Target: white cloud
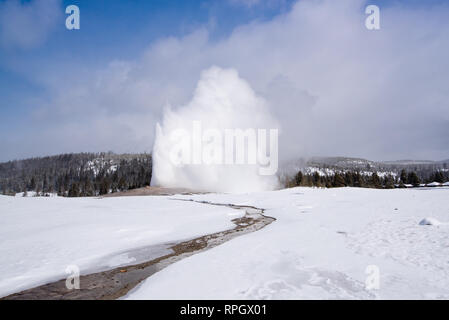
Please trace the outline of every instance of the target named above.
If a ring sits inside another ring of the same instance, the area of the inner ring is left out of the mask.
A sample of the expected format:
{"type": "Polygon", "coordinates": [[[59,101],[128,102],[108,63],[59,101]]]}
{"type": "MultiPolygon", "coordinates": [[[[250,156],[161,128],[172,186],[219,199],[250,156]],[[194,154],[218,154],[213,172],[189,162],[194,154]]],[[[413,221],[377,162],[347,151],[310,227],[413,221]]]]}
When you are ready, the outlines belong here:
{"type": "Polygon", "coordinates": [[[57,23],[62,11],[60,4],[60,0],[33,0],[29,2],[22,2],[19,0],[7,0],[4,2],[0,3],[0,45],[7,48],[13,47],[24,48],[30,48],[39,45],[45,41],[49,33],[53,30],[57,23]]]}
{"type": "Polygon", "coordinates": [[[249,8],[259,4],[262,1],[258,0],[229,0],[229,1],[232,5],[236,5],[248,7],[249,8]]]}
{"type": "MultiPolygon", "coordinates": [[[[154,124],[160,119],[163,106],[167,104],[182,105],[190,100],[201,71],[215,65],[225,68],[234,68],[253,87],[257,94],[265,97],[281,125],[281,158],[312,155],[351,155],[378,159],[407,158],[447,158],[449,154],[449,123],[447,82],[449,73],[447,58],[449,54],[449,7],[411,7],[395,6],[381,9],[381,31],[370,31],[365,28],[364,0],[329,1],[304,0],[295,4],[290,12],[281,15],[268,22],[255,22],[238,28],[228,37],[219,41],[211,41],[207,31],[200,29],[183,38],[165,38],[151,45],[137,61],[113,62],[104,70],[94,71],[76,81],[57,85],[53,96],[35,117],[45,129],[33,138],[58,136],[58,140],[70,141],[74,131],[83,131],[73,143],[53,143],[49,151],[56,152],[70,145],[75,152],[88,149],[126,151],[132,148],[150,150],[154,136],[154,124]]],[[[36,149],[42,150],[42,146],[36,143],[36,149]]]]}

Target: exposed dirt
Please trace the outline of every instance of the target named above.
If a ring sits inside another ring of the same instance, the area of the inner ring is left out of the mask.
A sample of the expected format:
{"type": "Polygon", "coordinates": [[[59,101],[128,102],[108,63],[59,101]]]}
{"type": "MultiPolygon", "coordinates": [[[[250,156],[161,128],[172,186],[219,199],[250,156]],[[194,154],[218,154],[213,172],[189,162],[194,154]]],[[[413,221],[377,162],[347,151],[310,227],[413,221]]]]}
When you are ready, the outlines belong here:
{"type": "Polygon", "coordinates": [[[175,195],[177,194],[186,195],[205,193],[182,188],[168,188],[148,186],[146,187],[140,188],[119,192],[111,193],[100,197],[110,197],[133,196],[144,196],[153,195],[151,196],[158,195],[162,196],[175,195]]]}
{"type": "MultiPolygon", "coordinates": [[[[218,204],[201,201],[202,204],[226,206],[239,210],[245,210],[245,216],[232,220],[235,225],[233,229],[227,230],[180,242],[169,245],[171,253],[143,263],[122,267],[115,268],[111,270],[84,275],[80,276],[80,290],[70,290],[66,288],[65,279],[43,285],[1,298],[0,300],[47,300],[60,299],[64,300],[77,299],[89,300],[98,299],[105,300],[121,298],[142,281],[171,264],[182,259],[202,251],[207,250],[238,236],[259,230],[274,221],[274,218],[263,215],[264,210],[254,207],[229,204],[218,204]]],[[[173,199],[183,201],[192,201],[194,200],[173,199]]]]}

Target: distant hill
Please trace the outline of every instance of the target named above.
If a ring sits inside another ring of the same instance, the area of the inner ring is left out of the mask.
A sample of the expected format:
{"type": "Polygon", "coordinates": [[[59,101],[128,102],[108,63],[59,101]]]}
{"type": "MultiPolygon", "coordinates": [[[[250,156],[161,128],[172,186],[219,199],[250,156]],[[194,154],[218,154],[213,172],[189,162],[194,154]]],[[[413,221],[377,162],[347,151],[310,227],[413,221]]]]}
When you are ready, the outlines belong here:
{"type": "Polygon", "coordinates": [[[422,160],[375,161],[360,158],[342,157],[312,157],[307,159],[300,158],[286,163],[279,168],[279,174],[281,181],[285,181],[295,175],[300,171],[304,174],[309,175],[317,173],[321,176],[331,176],[337,173],[344,174],[347,172],[357,172],[364,176],[371,176],[374,172],[381,177],[389,176],[397,183],[402,170],[404,170],[408,173],[415,172],[418,177],[421,181],[433,181],[436,172],[441,173],[445,178],[449,173],[449,160],[438,161],[422,160]]]}
{"type": "Polygon", "coordinates": [[[386,161],[382,162],[385,164],[398,165],[417,165],[415,164],[421,165],[434,164],[440,162],[444,162],[442,161],[423,160],[395,160],[393,161],[386,161]]]}
{"type": "Polygon", "coordinates": [[[0,193],[5,194],[14,194],[20,192],[28,192],[32,191],[40,195],[47,195],[56,193],[62,196],[91,196],[132,189],[149,185],[151,180],[152,159],[150,154],[116,154],[109,152],[107,153],[76,153],[11,161],[0,164],[0,193]]]}

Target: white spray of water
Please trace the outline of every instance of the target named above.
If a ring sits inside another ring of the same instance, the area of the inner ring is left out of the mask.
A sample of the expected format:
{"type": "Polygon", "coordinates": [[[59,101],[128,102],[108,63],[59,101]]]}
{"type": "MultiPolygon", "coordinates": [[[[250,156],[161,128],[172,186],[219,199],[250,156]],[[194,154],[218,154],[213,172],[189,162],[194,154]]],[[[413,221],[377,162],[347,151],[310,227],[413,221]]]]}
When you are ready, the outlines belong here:
{"type": "MultiPolygon", "coordinates": [[[[219,164],[199,163],[176,165],[173,160],[173,150],[180,146],[179,139],[173,139],[173,132],[185,132],[188,137],[183,146],[191,147],[193,159],[200,152],[205,152],[194,148],[190,138],[195,136],[195,124],[200,124],[204,132],[225,132],[229,130],[265,129],[267,133],[266,142],[268,151],[265,155],[271,158],[269,162],[277,167],[277,135],[274,140],[269,129],[278,129],[278,123],[271,115],[265,101],[256,95],[248,83],[240,78],[236,70],[212,67],[202,72],[192,100],[186,105],[173,111],[170,107],[165,108],[162,124],[156,124],[156,136],[153,151],[153,170],[152,185],[175,188],[186,188],[199,191],[240,192],[271,190],[277,187],[277,178],[274,174],[270,175],[260,175],[260,168],[266,168],[267,163],[252,163],[248,161],[244,164],[228,163],[219,164]],[[276,158],[271,157],[274,149],[276,158]]],[[[213,147],[223,143],[222,139],[214,139],[206,138],[203,134],[201,141],[203,146],[213,147]]],[[[245,140],[245,146],[249,146],[249,140],[245,140]]],[[[260,136],[258,141],[260,147],[260,136]]]]}

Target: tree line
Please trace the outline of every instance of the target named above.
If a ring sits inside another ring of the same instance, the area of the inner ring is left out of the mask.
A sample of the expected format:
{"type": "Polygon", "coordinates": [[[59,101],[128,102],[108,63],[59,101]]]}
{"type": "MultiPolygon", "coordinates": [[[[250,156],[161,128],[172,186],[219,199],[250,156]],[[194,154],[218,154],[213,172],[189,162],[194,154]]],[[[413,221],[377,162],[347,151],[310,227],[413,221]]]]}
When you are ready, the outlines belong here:
{"type": "Polygon", "coordinates": [[[321,175],[317,172],[311,173],[303,173],[300,169],[297,174],[286,181],[286,187],[304,186],[313,187],[324,187],[328,188],[339,187],[357,187],[368,188],[391,189],[397,187],[406,187],[407,185],[411,185],[415,187],[419,186],[423,183],[437,182],[442,183],[449,181],[449,172],[437,170],[424,177],[422,175],[418,175],[415,171],[406,171],[404,168],[399,175],[385,174],[380,175],[376,172],[374,172],[370,175],[362,174],[358,171],[353,171],[349,170],[342,172],[337,171],[331,174],[321,175]]]}
{"type": "Polygon", "coordinates": [[[110,152],[106,153],[89,153],[67,154],[55,156],[12,161],[0,164],[0,192],[5,195],[11,195],[22,192],[26,195],[31,191],[38,195],[44,196],[54,194],[71,197],[104,195],[111,192],[122,191],[146,186],[150,184],[152,172],[152,159],[150,154],[125,154],[119,155],[110,152]]]}

